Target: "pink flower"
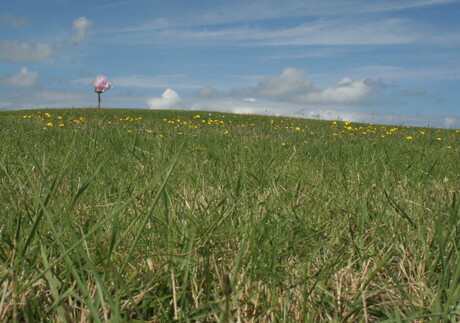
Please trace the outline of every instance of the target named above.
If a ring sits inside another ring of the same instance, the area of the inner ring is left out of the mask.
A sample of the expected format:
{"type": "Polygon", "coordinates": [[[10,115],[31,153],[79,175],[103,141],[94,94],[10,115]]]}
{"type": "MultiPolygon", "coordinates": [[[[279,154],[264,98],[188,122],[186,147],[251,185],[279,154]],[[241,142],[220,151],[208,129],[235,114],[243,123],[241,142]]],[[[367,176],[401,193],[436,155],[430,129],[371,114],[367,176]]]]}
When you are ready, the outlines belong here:
{"type": "Polygon", "coordinates": [[[112,88],[112,84],[107,79],[104,75],[98,75],[94,81],[93,80],[94,91],[97,93],[103,93],[106,91],[111,89],[112,88]]]}

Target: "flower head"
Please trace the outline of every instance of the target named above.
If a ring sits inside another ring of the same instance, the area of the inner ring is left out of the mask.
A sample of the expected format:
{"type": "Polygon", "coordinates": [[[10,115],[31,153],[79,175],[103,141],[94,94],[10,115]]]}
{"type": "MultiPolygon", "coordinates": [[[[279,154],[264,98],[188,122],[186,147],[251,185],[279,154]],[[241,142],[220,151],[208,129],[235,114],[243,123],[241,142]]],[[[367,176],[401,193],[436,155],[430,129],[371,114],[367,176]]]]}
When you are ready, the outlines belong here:
{"type": "Polygon", "coordinates": [[[94,81],[93,80],[94,91],[97,93],[102,93],[112,88],[112,84],[107,79],[104,75],[98,75],[94,81]]]}

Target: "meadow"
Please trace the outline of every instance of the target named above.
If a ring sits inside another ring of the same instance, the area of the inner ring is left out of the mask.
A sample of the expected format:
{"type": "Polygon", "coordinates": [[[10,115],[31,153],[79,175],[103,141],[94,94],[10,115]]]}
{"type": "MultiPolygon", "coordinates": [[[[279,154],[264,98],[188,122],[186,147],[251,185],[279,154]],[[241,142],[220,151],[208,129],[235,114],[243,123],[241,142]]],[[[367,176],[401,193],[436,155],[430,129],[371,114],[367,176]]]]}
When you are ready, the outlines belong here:
{"type": "Polygon", "coordinates": [[[322,322],[460,322],[460,171],[460,130],[376,125],[267,116],[239,115],[216,112],[91,109],[0,112],[0,321],[24,322],[127,322],[322,322]]]}

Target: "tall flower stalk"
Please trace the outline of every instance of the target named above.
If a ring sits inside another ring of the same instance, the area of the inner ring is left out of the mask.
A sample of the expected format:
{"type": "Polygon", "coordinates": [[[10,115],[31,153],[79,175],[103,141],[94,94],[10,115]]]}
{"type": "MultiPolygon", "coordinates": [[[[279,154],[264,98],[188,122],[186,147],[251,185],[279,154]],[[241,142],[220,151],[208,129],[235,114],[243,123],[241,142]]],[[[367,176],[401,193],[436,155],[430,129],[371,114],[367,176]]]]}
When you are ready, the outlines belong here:
{"type": "Polygon", "coordinates": [[[113,87],[111,83],[107,79],[104,75],[98,75],[94,81],[93,80],[94,91],[99,94],[98,95],[98,111],[100,111],[101,99],[101,94],[109,90],[113,87]]]}

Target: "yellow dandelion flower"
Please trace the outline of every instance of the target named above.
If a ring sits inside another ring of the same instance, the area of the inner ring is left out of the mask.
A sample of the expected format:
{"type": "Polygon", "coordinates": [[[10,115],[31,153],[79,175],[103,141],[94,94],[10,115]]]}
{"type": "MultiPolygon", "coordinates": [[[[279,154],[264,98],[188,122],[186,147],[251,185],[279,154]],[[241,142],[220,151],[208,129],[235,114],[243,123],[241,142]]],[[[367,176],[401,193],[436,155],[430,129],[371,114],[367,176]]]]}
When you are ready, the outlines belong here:
{"type": "Polygon", "coordinates": [[[447,149],[452,149],[452,146],[448,145],[450,146],[447,146],[447,149]]]}
{"type": "Polygon", "coordinates": [[[225,130],[224,132],[224,136],[225,135],[229,134],[229,130],[225,130]]]}
{"type": "Polygon", "coordinates": [[[152,133],[154,131],[150,130],[146,130],[147,133],[152,133]]]}
{"type": "Polygon", "coordinates": [[[59,127],[64,127],[64,124],[62,122],[60,125],[59,123],[59,127]]]}
{"type": "Polygon", "coordinates": [[[285,142],[282,142],[280,145],[284,147],[287,145],[285,142]]]}
{"type": "Polygon", "coordinates": [[[50,122],[46,124],[46,126],[51,127],[53,126],[53,123],[50,122]]]}
{"type": "Polygon", "coordinates": [[[407,136],[406,138],[407,140],[411,140],[414,138],[411,136],[407,136]]]}
{"type": "Polygon", "coordinates": [[[440,137],[436,138],[436,140],[440,141],[444,140],[440,137]]]}

